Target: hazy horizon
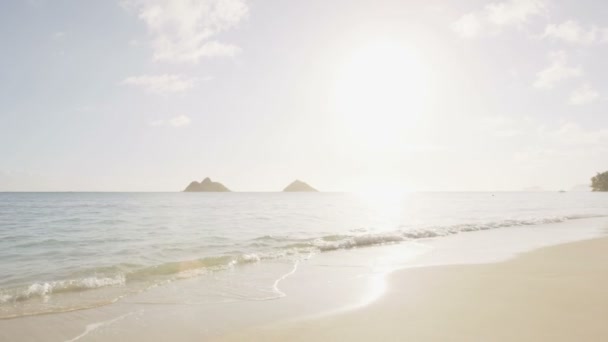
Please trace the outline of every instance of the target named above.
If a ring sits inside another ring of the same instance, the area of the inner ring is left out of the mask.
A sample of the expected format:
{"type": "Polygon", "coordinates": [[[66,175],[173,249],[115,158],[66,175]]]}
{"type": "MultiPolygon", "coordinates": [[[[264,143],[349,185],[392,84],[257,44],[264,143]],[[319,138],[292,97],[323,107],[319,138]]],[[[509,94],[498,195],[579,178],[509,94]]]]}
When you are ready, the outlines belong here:
{"type": "MultiPolygon", "coordinates": [[[[351,193],[355,194],[360,193],[364,194],[369,193],[379,192],[378,195],[386,194],[389,195],[392,191],[396,194],[419,193],[489,193],[512,192],[553,192],[560,191],[583,192],[592,192],[590,185],[579,184],[571,188],[549,189],[538,187],[534,187],[512,190],[460,190],[456,189],[452,190],[419,190],[397,189],[394,192],[389,189],[379,189],[376,191],[372,189],[366,190],[341,191],[339,190],[328,191],[320,190],[316,193],[320,192],[325,193],[351,193]]],[[[83,190],[0,190],[0,193],[165,193],[184,192],[184,189],[168,190],[159,191],[155,190],[134,191],[98,190],[88,190],[83,190]]],[[[284,193],[284,189],[243,190],[237,189],[230,189],[229,193],[284,193]]]]}
{"type": "Polygon", "coordinates": [[[608,169],[608,117],[605,113],[607,72],[602,66],[608,48],[608,7],[597,1],[504,0],[459,2],[382,0],[373,2],[315,1],[302,2],[229,0],[120,0],[80,2],[64,0],[4,1],[0,15],[0,78],[0,191],[181,191],[192,181],[210,177],[236,191],[278,191],[297,178],[323,191],[358,191],[393,189],[411,191],[518,191],[536,186],[551,191],[587,184],[592,176],[608,169]]]}

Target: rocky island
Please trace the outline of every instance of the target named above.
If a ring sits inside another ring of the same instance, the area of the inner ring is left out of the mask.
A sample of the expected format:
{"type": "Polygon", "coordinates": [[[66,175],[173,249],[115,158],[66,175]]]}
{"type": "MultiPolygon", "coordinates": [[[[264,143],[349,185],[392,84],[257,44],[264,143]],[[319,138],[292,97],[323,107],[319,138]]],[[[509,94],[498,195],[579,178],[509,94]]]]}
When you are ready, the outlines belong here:
{"type": "Polygon", "coordinates": [[[295,181],[288,185],[283,191],[284,192],[319,192],[316,189],[306,183],[299,180],[295,180],[295,181]]]}
{"type": "Polygon", "coordinates": [[[228,188],[222,184],[218,182],[214,182],[208,177],[201,182],[194,181],[189,184],[183,192],[231,192],[228,188]]]}

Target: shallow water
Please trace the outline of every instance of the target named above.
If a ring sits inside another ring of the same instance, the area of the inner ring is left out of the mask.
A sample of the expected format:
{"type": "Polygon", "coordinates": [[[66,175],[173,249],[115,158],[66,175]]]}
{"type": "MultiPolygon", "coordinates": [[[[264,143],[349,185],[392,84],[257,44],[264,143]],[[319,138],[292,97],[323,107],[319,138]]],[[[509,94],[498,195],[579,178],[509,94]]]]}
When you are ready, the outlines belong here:
{"type": "MultiPolygon", "coordinates": [[[[213,273],[221,280],[223,272],[231,272],[230,286],[221,286],[213,300],[254,300],[278,298],[284,295],[275,284],[293,269],[299,260],[309,259],[319,253],[341,249],[386,244],[488,229],[531,226],[608,215],[608,195],[601,193],[428,193],[359,195],[334,193],[0,193],[0,317],[7,318],[41,313],[58,312],[108,304],[122,298],[142,297],[169,283],[213,273]],[[242,265],[268,262],[284,265],[267,274],[242,265]]],[[[555,230],[555,234],[564,234],[562,230],[555,230]]]]}

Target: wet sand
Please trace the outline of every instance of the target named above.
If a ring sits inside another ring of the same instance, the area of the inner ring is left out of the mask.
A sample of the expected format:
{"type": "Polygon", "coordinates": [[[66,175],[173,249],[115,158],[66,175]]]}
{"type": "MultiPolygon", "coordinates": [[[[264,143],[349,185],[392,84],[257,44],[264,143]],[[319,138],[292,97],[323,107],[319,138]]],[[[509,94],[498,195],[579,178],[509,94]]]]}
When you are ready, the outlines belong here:
{"type": "Polygon", "coordinates": [[[441,266],[413,268],[397,271],[388,276],[386,293],[378,300],[365,307],[341,313],[281,322],[221,337],[221,341],[347,341],[574,341],[608,341],[608,251],[608,237],[583,241],[543,248],[522,254],[511,260],[494,264],[441,266]]]}

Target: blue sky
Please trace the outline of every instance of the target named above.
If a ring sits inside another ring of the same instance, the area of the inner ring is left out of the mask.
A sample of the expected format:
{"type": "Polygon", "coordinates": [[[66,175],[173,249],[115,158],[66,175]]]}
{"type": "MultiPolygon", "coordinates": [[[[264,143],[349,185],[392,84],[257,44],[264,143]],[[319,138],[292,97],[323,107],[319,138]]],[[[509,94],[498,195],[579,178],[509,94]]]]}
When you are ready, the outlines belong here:
{"type": "Polygon", "coordinates": [[[110,0],[100,1],[51,0],[5,1],[0,6],[0,191],[173,191],[208,176],[238,191],[277,191],[297,177],[323,190],[345,191],[391,187],[415,190],[519,190],[533,185],[553,190],[586,183],[595,172],[608,169],[608,118],[606,114],[608,26],[608,7],[597,1],[501,0],[487,1],[308,1],[304,2],[236,0],[110,0]]]}

